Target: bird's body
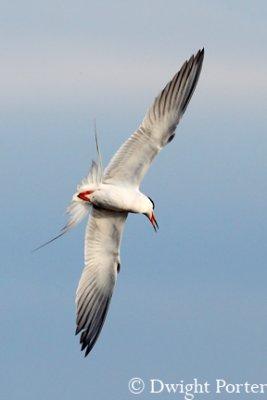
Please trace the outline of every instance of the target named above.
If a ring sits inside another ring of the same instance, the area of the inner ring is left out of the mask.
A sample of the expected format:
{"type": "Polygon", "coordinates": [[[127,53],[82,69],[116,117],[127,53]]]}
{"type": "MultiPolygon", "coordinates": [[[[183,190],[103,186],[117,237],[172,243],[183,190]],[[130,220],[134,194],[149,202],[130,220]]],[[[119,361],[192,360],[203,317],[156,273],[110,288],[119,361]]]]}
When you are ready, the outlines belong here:
{"type": "Polygon", "coordinates": [[[85,190],[80,192],[75,195],[83,201],[86,200],[94,206],[98,208],[113,211],[123,212],[140,213],[144,213],[151,209],[151,200],[147,196],[140,192],[138,188],[126,188],[120,185],[115,185],[109,184],[101,183],[96,186],[88,186],[85,190]]]}
{"type": "Polygon", "coordinates": [[[102,328],[110,302],[120,265],[120,258],[119,251],[122,233],[128,213],[142,213],[149,218],[155,230],[158,226],[153,210],[155,205],[152,200],[139,191],[139,187],[144,176],[156,155],[174,138],[176,127],[185,111],[197,84],[203,62],[204,54],[204,49],[186,61],[170,82],[165,87],[150,107],[137,131],[121,146],[104,171],[102,169],[102,164],[98,146],[97,147],[99,159],[97,163],[93,162],[89,175],[78,186],[68,210],[70,218],[63,230],[57,237],[63,234],[76,224],[91,211],[85,235],[85,266],[78,287],[76,295],[77,317],[76,321],[77,327],[76,334],[81,333],[80,340],[82,350],[85,350],[85,356],[90,352],[96,341],[102,328]]]}

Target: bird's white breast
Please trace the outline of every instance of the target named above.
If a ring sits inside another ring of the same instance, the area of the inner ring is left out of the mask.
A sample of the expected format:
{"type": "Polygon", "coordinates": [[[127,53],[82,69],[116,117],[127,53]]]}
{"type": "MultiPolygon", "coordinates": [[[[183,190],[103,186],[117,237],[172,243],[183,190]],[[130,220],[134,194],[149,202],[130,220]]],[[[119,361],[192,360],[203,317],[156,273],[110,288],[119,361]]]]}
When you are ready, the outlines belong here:
{"type": "Polygon", "coordinates": [[[98,207],[111,210],[118,211],[125,211],[137,213],[141,213],[146,212],[149,204],[149,199],[143,194],[139,190],[130,188],[126,188],[118,186],[106,184],[101,184],[98,189],[93,192],[90,198],[91,203],[98,207]]]}

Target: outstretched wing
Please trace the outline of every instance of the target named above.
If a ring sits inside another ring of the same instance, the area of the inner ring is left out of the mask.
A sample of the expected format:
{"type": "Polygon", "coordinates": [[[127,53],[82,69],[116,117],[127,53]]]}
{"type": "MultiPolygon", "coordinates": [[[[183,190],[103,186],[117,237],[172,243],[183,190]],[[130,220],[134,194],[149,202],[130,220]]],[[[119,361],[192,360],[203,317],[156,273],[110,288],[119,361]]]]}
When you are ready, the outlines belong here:
{"type": "Polygon", "coordinates": [[[115,184],[122,184],[138,188],[153,159],[163,147],[173,139],[175,130],[191,98],[197,84],[201,70],[204,56],[204,48],[184,63],[181,69],[165,87],[156,99],[151,107],[148,111],[140,127],[118,150],[107,167],[104,174],[104,183],[115,184]]]}
{"type": "Polygon", "coordinates": [[[119,250],[124,223],[127,217],[127,213],[122,213],[105,210],[101,210],[94,207],[86,229],[85,242],[85,266],[78,287],[76,294],[77,320],[76,319],[77,327],[76,334],[81,333],[80,340],[81,346],[81,350],[85,350],[85,357],[89,354],[99,335],[106,317],[120,265],[119,250]]]}

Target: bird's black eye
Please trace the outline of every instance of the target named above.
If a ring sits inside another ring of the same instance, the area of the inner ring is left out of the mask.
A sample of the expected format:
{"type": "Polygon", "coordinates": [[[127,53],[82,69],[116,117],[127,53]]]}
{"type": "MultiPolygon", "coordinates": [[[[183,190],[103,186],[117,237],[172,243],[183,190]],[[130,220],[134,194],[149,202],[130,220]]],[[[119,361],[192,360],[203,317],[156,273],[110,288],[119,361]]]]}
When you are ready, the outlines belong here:
{"type": "Polygon", "coordinates": [[[148,197],[152,204],[153,208],[154,211],[155,206],[154,201],[149,197],[148,197]]]}

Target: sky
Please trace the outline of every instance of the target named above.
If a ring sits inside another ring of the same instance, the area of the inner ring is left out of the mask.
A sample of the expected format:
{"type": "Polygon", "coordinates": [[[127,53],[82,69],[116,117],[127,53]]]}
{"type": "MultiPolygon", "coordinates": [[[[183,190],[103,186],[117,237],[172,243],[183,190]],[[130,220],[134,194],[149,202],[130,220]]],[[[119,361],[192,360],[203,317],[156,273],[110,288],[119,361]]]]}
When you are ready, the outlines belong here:
{"type": "MultiPolygon", "coordinates": [[[[0,24],[1,30],[0,123],[1,235],[2,251],[0,301],[1,317],[1,371],[0,384],[1,398],[12,400],[71,400],[78,398],[123,399],[184,398],[181,394],[149,394],[149,379],[160,379],[166,383],[191,382],[194,378],[214,384],[216,379],[223,378],[232,383],[266,383],[267,367],[266,235],[267,217],[267,151],[266,2],[262,1],[116,1],[26,1],[1,2],[0,24]],[[86,175],[92,158],[96,155],[93,136],[93,120],[97,121],[100,143],[105,164],[123,141],[136,129],[154,98],[187,58],[204,46],[205,50],[203,69],[196,91],[178,128],[175,140],[161,152],[146,176],[141,189],[153,199],[160,230],[156,235],[144,216],[130,215],[127,221],[121,248],[121,269],[106,322],[93,351],[84,359],[75,336],[75,292],[83,265],[84,223],[56,242],[34,254],[31,250],[57,233],[65,221],[64,213],[78,182],[86,175]],[[146,384],[144,392],[138,396],[128,392],[128,380],[139,376],[146,384]]],[[[231,400],[236,395],[218,394],[219,400],[231,400]]],[[[215,398],[211,393],[194,396],[201,400],[215,398]]],[[[248,395],[252,400],[263,399],[263,394],[248,395]]]]}

